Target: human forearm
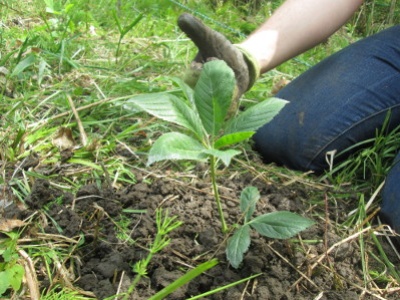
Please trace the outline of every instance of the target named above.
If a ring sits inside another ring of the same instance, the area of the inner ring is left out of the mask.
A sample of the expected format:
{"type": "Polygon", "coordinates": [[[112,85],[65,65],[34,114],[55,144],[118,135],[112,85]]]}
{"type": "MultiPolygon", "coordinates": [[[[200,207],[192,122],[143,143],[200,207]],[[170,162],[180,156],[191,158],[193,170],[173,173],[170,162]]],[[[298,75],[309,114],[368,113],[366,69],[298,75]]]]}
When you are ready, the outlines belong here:
{"type": "Polygon", "coordinates": [[[358,8],[362,4],[363,0],[288,0],[282,4],[266,22],[243,42],[241,46],[248,50],[259,61],[261,68],[261,73],[265,72],[275,67],[285,61],[307,50],[320,43],[340,28],[353,14],[358,8]]]}

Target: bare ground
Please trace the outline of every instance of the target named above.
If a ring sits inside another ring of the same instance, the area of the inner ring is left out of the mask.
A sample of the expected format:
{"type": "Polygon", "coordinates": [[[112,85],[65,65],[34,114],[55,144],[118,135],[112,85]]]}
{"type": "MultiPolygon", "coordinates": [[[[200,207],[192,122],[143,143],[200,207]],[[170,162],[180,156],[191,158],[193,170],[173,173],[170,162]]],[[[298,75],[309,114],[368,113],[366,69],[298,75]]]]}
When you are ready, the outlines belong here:
{"type": "MultiPolygon", "coordinates": [[[[135,170],[138,183],[115,190],[105,180],[100,188],[94,184],[84,186],[75,194],[68,193],[55,187],[45,180],[36,179],[30,196],[26,199],[27,209],[22,209],[13,204],[4,211],[7,218],[27,218],[41,222],[43,232],[39,233],[35,230],[27,230],[24,235],[31,239],[47,239],[57,250],[69,252],[64,261],[53,270],[57,275],[50,280],[44,269],[43,261],[34,261],[39,288],[42,292],[58,282],[77,289],[87,295],[102,299],[126,291],[135,274],[131,271],[133,263],[146,256],[148,247],[156,233],[154,210],[159,207],[166,208],[184,224],[170,234],[171,242],[163,251],[154,256],[148,269],[148,277],[141,280],[131,299],[146,299],[200,263],[215,257],[220,261],[218,265],[172,294],[168,299],[185,299],[236,281],[254,274],[262,274],[256,278],[208,297],[209,299],[400,299],[395,290],[396,286],[387,282],[364,284],[360,250],[358,240],[361,235],[347,228],[348,235],[356,234],[347,240],[343,236],[344,229],[336,226],[344,221],[349,210],[357,206],[356,202],[334,202],[329,199],[329,187],[312,185],[298,178],[288,178],[282,181],[272,181],[269,173],[230,173],[226,170],[220,170],[219,182],[228,224],[236,224],[240,218],[238,204],[239,195],[245,186],[252,185],[260,189],[261,197],[257,209],[258,214],[280,210],[292,211],[315,220],[316,224],[290,241],[266,239],[253,232],[251,246],[238,270],[230,267],[225,257],[225,237],[220,231],[220,225],[207,174],[200,166],[188,176],[166,170],[159,171],[135,170]],[[121,236],[121,220],[125,220],[125,231],[129,235],[121,236]],[[125,209],[146,210],[146,213],[126,213],[125,209]],[[393,285],[393,291],[387,287],[393,285]]],[[[374,251],[373,243],[366,237],[366,245],[374,251]]]]}

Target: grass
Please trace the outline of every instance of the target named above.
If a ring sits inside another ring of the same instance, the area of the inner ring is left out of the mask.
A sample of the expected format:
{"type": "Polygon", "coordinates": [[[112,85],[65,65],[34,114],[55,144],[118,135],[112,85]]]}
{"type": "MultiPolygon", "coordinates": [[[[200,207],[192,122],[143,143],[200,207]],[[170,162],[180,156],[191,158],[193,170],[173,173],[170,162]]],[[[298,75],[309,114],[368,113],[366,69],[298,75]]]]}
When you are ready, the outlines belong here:
{"type": "MultiPolygon", "coordinates": [[[[164,123],[154,123],[152,119],[125,109],[122,100],[138,94],[170,90],[175,88],[167,77],[180,75],[196,51],[176,26],[177,15],[186,10],[196,13],[236,43],[266,18],[282,1],[272,1],[260,5],[260,1],[227,0],[223,1],[116,1],[112,0],[84,1],[30,0],[26,1],[0,0],[0,152],[0,188],[7,186],[12,196],[23,204],[37,178],[44,178],[67,191],[76,192],[82,184],[107,182],[114,188],[120,188],[136,182],[134,167],[144,167],[147,152],[154,140],[168,128],[164,123]],[[62,160],[70,163],[61,176],[53,170],[62,160]],[[55,136],[61,131],[62,144],[55,144],[55,136]],[[73,155],[68,152],[67,142],[72,143],[73,155]],[[33,163],[31,167],[22,168],[23,163],[33,163]]],[[[316,189],[329,185],[334,187],[327,200],[331,208],[339,201],[350,202],[357,198],[360,204],[352,215],[336,224],[338,233],[344,239],[356,234],[363,257],[364,288],[372,290],[389,285],[395,287],[399,277],[381,246],[380,236],[386,229],[367,230],[379,200],[374,194],[381,183],[398,146],[398,130],[386,135],[382,130],[372,142],[373,146],[355,154],[324,177],[325,182],[318,182],[315,178],[272,166],[257,166],[249,160],[243,163],[235,160],[238,170],[244,167],[251,172],[265,172],[272,181],[284,183],[294,180],[316,189]],[[373,205],[365,207],[370,199],[373,205]]],[[[280,66],[262,77],[254,88],[245,95],[243,103],[247,105],[269,97],[274,84],[282,78],[291,80],[328,55],[358,39],[400,22],[400,9],[395,0],[369,0],[346,26],[325,43],[280,66]]],[[[55,240],[54,236],[42,236],[41,240],[30,241],[20,240],[16,243],[31,257],[42,260],[47,274],[52,278],[61,272],[55,265],[70,258],[79,241],[61,240],[64,248],[55,250],[47,246],[55,240]]],[[[85,299],[85,294],[54,284],[41,299],[85,299]]],[[[324,201],[314,200],[317,206],[325,205],[324,201]]],[[[117,226],[122,231],[126,224],[122,223],[117,226]]],[[[185,164],[175,168],[192,168],[185,164]]],[[[127,239],[121,231],[121,239],[127,239]]]]}

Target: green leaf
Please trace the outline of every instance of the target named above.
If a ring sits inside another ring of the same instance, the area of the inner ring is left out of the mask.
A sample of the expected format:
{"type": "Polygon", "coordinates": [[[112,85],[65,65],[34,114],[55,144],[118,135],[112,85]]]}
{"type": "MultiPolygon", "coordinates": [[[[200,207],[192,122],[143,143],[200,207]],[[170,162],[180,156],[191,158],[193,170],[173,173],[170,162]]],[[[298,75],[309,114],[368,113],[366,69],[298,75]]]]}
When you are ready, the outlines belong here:
{"type": "Polygon", "coordinates": [[[149,152],[148,163],[146,164],[150,165],[155,162],[163,160],[190,160],[205,161],[206,159],[202,153],[205,149],[204,146],[194,139],[184,134],[176,132],[171,132],[163,135],[158,139],[155,142],[149,152]]]}
{"type": "Polygon", "coordinates": [[[10,282],[9,273],[8,275],[7,271],[4,271],[0,272],[0,296],[3,296],[4,294],[10,286],[10,282]]]}
{"type": "Polygon", "coordinates": [[[15,251],[15,249],[10,247],[11,248],[7,248],[2,254],[3,258],[5,262],[12,262],[10,261],[14,260],[18,259],[18,255],[15,251]]]}
{"type": "Polygon", "coordinates": [[[251,107],[232,120],[228,125],[224,133],[230,133],[246,131],[256,131],[257,129],[271,121],[288,102],[288,101],[278,98],[270,98],[251,107]]]}
{"type": "Polygon", "coordinates": [[[289,238],[302,231],[314,224],[314,222],[308,219],[296,214],[286,211],[279,211],[262,215],[251,220],[248,224],[259,233],[264,236],[271,238],[284,239],[289,238]]]}
{"type": "Polygon", "coordinates": [[[250,228],[248,225],[244,225],[236,230],[232,237],[230,237],[227,243],[226,254],[227,258],[230,263],[234,268],[238,268],[240,264],[243,260],[243,254],[248,250],[250,243],[250,228]]]}
{"type": "Polygon", "coordinates": [[[237,155],[241,153],[240,151],[232,149],[225,150],[209,149],[205,149],[201,152],[206,155],[211,155],[221,160],[225,165],[225,166],[229,166],[230,163],[232,158],[237,155]]]}
{"type": "Polygon", "coordinates": [[[44,75],[44,73],[49,67],[49,66],[45,60],[41,58],[39,62],[38,71],[38,85],[41,85],[44,75]]]}
{"type": "Polygon", "coordinates": [[[54,1],[52,0],[44,0],[44,1],[46,5],[46,12],[49,13],[55,13],[59,14],[59,12],[57,12],[54,5],[54,1]]]}
{"type": "Polygon", "coordinates": [[[83,165],[92,168],[96,170],[101,171],[103,170],[102,167],[91,161],[83,159],[75,158],[71,158],[67,161],[70,163],[73,163],[83,165]]]}
{"type": "Polygon", "coordinates": [[[143,15],[142,13],[138,15],[133,22],[128,25],[129,26],[124,27],[122,31],[120,31],[121,37],[121,38],[125,36],[134,26],[136,26],[143,17],[143,15]]]}
{"type": "Polygon", "coordinates": [[[178,77],[171,77],[171,78],[180,88],[188,100],[195,109],[194,95],[194,91],[189,85],[184,82],[184,80],[178,77]]]}
{"type": "Polygon", "coordinates": [[[235,77],[231,68],[229,68],[225,62],[221,60],[214,60],[204,64],[204,66],[194,90],[195,103],[199,114],[205,129],[212,137],[216,136],[222,126],[233,98],[233,93],[235,86],[235,77]]]}
{"type": "Polygon", "coordinates": [[[224,147],[238,143],[248,139],[252,136],[253,136],[255,132],[254,131],[250,131],[248,132],[237,132],[230,134],[225,135],[218,139],[214,144],[214,148],[218,149],[224,147]]]}
{"type": "Polygon", "coordinates": [[[189,283],[191,281],[195,278],[213,267],[218,264],[218,260],[217,259],[213,259],[211,260],[206,262],[199,265],[195,268],[189,271],[185,274],[163,289],[149,299],[150,300],[159,300],[163,299],[170,294],[185,284],[189,283]]]}
{"type": "Polygon", "coordinates": [[[187,300],[207,299],[209,299],[209,295],[210,296],[214,294],[219,293],[223,291],[231,289],[235,286],[240,284],[248,282],[253,279],[261,275],[263,275],[263,273],[259,273],[254,275],[253,275],[230,283],[223,286],[218,286],[218,287],[211,290],[195,296],[188,298],[187,300]]]}
{"type": "Polygon", "coordinates": [[[241,192],[240,201],[240,208],[242,213],[245,213],[245,223],[247,223],[251,218],[251,217],[255,210],[256,206],[256,204],[260,198],[260,194],[257,188],[252,186],[248,186],[241,192]]]}
{"type": "Polygon", "coordinates": [[[31,55],[26,56],[26,58],[22,60],[17,64],[13,70],[13,71],[10,76],[16,76],[20,74],[27,68],[33,65],[36,61],[36,56],[33,54],[29,54],[31,55]]]}
{"type": "Polygon", "coordinates": [[[199,117],[185,102],[173,95],[166,93],[152,93],[150,94],[144,94],[136,96],[124,102],[124,108],[130,109],[129,105],[133,105],[135,107],[145,111],[150,114],[156,117],[169,122],[177,124],[186,128],[193,132],[200,141],[204,135],[204,130],[199,117]]]}
{"type": "Polygon", "coordinates": [[[119,19],[115,10],[112,10],[112,14],[115,21],[116,22],[119,33],[122,34],[123,30],[121,25],[119,19]]]}
{"type": "Polygon", "coordinates": [[[7,274],[9,278],[9,282],[12,288],[16,291],[18,291],[21,285],[23,276],[25,272],[23,267],[20,265],[16,264],[11,268],[6,270],[7,274]]]}

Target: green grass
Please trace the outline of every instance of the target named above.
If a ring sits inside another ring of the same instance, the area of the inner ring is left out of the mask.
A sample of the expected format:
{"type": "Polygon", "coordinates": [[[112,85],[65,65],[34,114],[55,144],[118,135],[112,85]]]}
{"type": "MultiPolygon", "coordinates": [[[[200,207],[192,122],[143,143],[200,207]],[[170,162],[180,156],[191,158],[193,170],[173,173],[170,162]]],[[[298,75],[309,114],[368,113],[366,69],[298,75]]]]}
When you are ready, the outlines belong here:
{"type": "MultiPolygon", "coordinates": [[[[101,183],[107,176],[114,187],[118,188],[137,182],[132,166],[143,167],[147,158],[146,153],[155,139],[169,128],[165,123],[153,123],[148,117],[126,109],[122,101],[134,95],[176,89],[168,76],[180,76],[197,51],[177,28],[175,19],[184,11],[195,13],[212,27],[220,31],[234,42],[238,42],[256,28],[283,1],[232,0],[145,1],[90,0],[86,1],[34,0],[28,1],[0,0],[0,116],[0,186],[7,184],[15,198],[22,202],[30,192],[35,179],[44,177],[67,190],[76,191],[83,185],[89,183],[101,183]],[[71,129],[75,149],[72,157],[65,159],[74,166],[63,176],[52,174],[44,175],[34,169],[23,170],[17,166],[33,155],[38,157],[41,169],[51,169],[63,160],[63,153],[54,144],[54,137],[61,128],[71,129]],[[82,145],[82,134],[88,135],[88,144],[82,145]],[[128,151],[130,156],[119,155],[122,148],[128,151]],[[73,115],[72,109],[78,110],[79,120],[73,115]],[[142,13],[144,18],[135,22],[142,13]],[[68,100],[68,96],[74,101],[72,105],[68,100]],[[78,128],[81,123],[84,133],[78,128]]],[[[291,80],[328,55],[363,37],[400,22],[400,6],[393,0],[369,0],[348,24],[325,43],[263,75],[253,89],[245,95],[243,100],[246,105],[269,98],[274,82],[284,77],[291,80]]],[[[382,181],[398,146],[399,131],[388,134],[381,130],[371,142],[372,146],[353,155],[350,159],[335,167],[324,179],[337,188],[337,193],[330,196],[337,201],[348,201],[355,194],[366,203],[382,181]]],[[[376,254],[365,251],[365,256],[377,262],[376,269],[363,264],[365,280],[377,280],[385,282],[396,276],[394,272],[384,275],[382,270],[389,264],[372,232],[359,237],[362,250],[366,241],[376,244],[379,250],[376,254]]],[[[24,249],[33,257],[40,257],[45,262],[50,276],[53,271],[51,267],[55,260],[63,261],[73,249],[58,251],[39,247],[35,249],[24,245],[24,249]]],[[[371,213],[361,202],[357,210],[340,228],[343,236],[350,234],[350,228],[358,223],[360,231],[369,224],[363,222],[371,213]]],[[[54,286],[42,299],[85,299],[74,291],[54,286]]],[[[297,175],[290,171],[268,166],[272,180],[280,181],[297,175]]],[[[126,225],[121,218],[121,240],[127,238],[122,229],[126,225]]],[[[187,170],[193,166],[179,165],[187,170]]],[[[378,197],[372,207],[378,207],[378,197]]],[[[317,180],[311,177],[303,180],[317,180]]],[[[323,205],[320,200],[316,205],[323,205]]]]}

